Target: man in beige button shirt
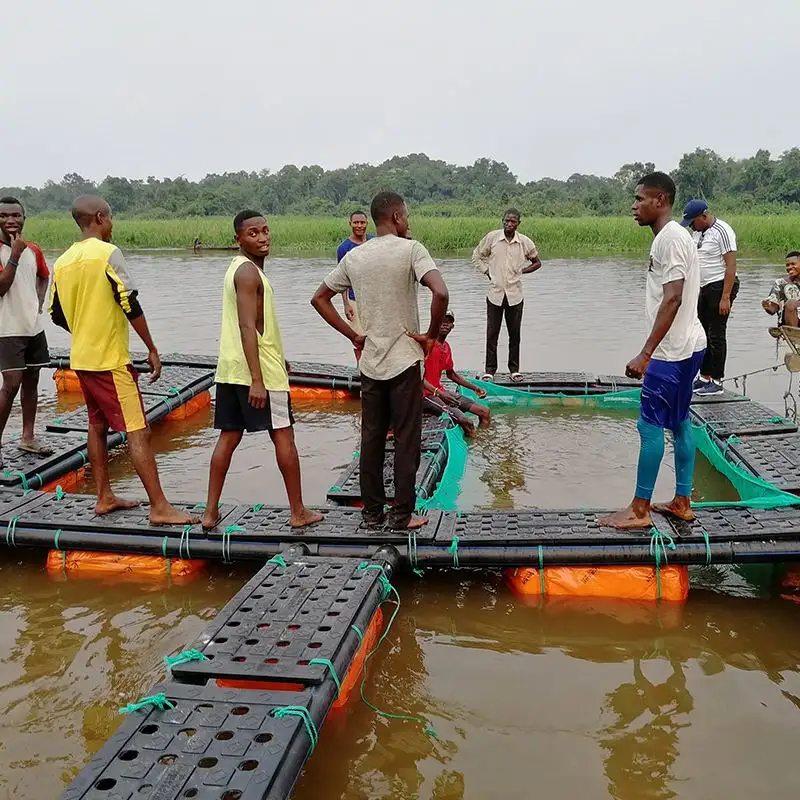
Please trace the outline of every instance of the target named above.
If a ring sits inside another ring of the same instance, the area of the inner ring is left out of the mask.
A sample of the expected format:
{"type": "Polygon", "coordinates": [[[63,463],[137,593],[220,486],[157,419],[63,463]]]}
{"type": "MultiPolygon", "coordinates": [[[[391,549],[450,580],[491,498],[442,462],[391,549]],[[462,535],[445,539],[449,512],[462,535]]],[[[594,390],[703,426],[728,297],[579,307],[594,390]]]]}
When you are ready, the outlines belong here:
{"type": "Polygon", "coordinates": [[[497,344],[504,314],[509,338],[508,368],[513,380],[518,381],[523,377],[519,371],[519,358],[520,336],[523,308],[523,295],[521,275],[537,271],[542,266],[536,246],[531,239],[517,232],[521,218],[520,211],[510,207],[503,216],[503,228],[486,234],[474,251],[472,259],[473,263],[488,279],[490,284],[487,294],[487,322],[485,372],[481,379],[491,381],[497,369],[497,344]]]}

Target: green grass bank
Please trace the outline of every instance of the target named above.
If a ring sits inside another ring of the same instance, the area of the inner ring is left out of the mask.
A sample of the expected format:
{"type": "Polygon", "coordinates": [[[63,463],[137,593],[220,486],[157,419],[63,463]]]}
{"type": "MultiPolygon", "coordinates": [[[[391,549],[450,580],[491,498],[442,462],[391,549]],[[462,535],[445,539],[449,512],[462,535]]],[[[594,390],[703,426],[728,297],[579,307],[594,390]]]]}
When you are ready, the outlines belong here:
{"type": "MultiPolygon", "coordinates": [[[[544,255],[637,253],[644,251],[649,245],[650,233],[627,218],[590,217],[578,218],[546,218],[528,217],[523,220],[521,231],[532,237],[544,255]]],[[[115,219],[114,240],[122,248],[189,248],[196,236],[212,247],[232,245],[231,219],[225,217],[200,217],[177,219],[115,219]]],[[[270,218],[275,253],[307,252],[311,253],[332,252],[349,231],[346,221],[337,218],[276,216],[270,218]]],[[[777,260],[789,249],[800,249],[800,213],[770,216],[727,216],[726,220],[735,227],[741,252],[774,252],[777,260]]],[[[411,215],[413,235],[436,254],[449,253],[473,248],[486,232],[500,225],[497,219],[476,217],[444,218],[411,215]]],[[[43,215],[31,217],[26,224],[26,236],[46,248],[65,248],[77,239],[77,229],[69,217],[43,215]]]]}

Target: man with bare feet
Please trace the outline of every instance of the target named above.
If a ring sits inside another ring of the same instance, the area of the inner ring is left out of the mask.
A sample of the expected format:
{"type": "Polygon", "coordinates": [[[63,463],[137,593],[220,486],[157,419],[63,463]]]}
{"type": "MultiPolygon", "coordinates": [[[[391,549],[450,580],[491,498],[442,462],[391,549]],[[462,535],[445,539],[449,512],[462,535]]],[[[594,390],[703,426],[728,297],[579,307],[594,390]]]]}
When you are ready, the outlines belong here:
{"type": "Polygon", "coordinates": [[[656,172],[643,177],[637,186],[632,215],[640,226],[650,226],[655,237],[651,246],[646,286],[646,317],[650,334],[642,350],[626,367],[626,376],[643,379],[638,427],[641,441],[635,497],[628,507],[600,520],[599,524],[623,529],[647,528],[651,525],[651,499],[664,452],[664,428],[673,432],[676,479],[676,495],[670,503],[652,509],[687,521],[695,518],[690,504],[695,455],[695,445],[689,414],[693,382],[703,361],[706,345],[706,336],[698,316],[698,299],[700,288],[700,271],[696,245],[686,230],[671,217],[676,190],[673,180],[664,173],[656,172]]]}
{"type": "Polygon", "coordinates": [[[785,265],[787,276],[776,280],[767,298],[762,301],[762,306],[766,313],[772,315],[779,314],[780,325],[795,327],[800,327],[800,251],[794,250],[786,254],[785,265]]]}
{"type": "Polygon", "coordinates": [[[389,513],[388,524],[394,529],[414,529],[426,524],[427,518],[413,515],[416,503],[415,481],[421,453],[422,385],[422,362],[434,346],[448,303],[447,287],[431,256],[421,243],[408,238],[408,212],[404,200],[394,192],[380,192],[372,201],[371,212],[378,236],[350,251],[326,278],[313,297],[312,304],[325,321],[353,342],[355,348],[363,351],[360,361],[362,413],[360,471],[364,522],[373,527],[384,525],[386,500],[383,473],[387,432],[392,428],[395,442],[394,473],[395,503],[389,513]],[[334,308],[331,298],[351,287],[356,291],[364,334],[358,334],[334,308]],[[432,292],[430,323],[426,334],[419,333],[417,290],[419,282],[432,292]]]}
{"type": "Polygon", "coordinates": [[[489,408],[466,397],[449,391],[442,386],[441,377],[443,373],[455,384],[472,391],[480,398],[487,396],[484,390],[468,381],[455,371],[452,350],[446,340],[455,325],[455,314],[448,310],[441,325],[437,341],[425,361],[425,369],[423,381],[423,409],[424,413],[440,415],[445,413],[462,428],[466,436],[470,437],[474,435],[475,427],[467,412],[478,416],[479,427],[487,427],[491,420],[491,413],[489,408]]]}
{"type": "MultiPolygon", "coordinates": [[[[35,439],[34,427],[38,403],[38,385],[40,368],[48,365],[50,360],[41,314],[46,297],[49,278],[49,271],[41,250],[34,244],[21,238],[26,215],[22,205],[15,197],[1,197],[0,202],[0,370],[2,374],[2,388],[0,392],[0,439],[4,432],[15,397],[21,391],[22,421],[22,435],[16,446],[21,450],[43,456],[52,454],[52,450],[35,439]]],[[[0,469],[4,465],[0,453],[0,469]]]]}
{"type": "Polygon", "coordinates": [[[169,505],[163,492],[150,442],[150,433],[138,385],[138,375],[130,363],[128,322],[147,347],[152,383],[161,376],[161,362],[138,299],[138,294],[122,253],[111,241],[113,227],[111,209],[103,197],[83,196],[76,199],[72,208],[72,215],[84,238],[74,245],[55,262],[50,307],[53,322],[72,333],[70,364],[78,376],[89,415],[88,452],[97,492],[96,514],[101,515],[117,510],[135,507],[138,503],[117,497],[111,489],[108,473],[107,433],[109,429],[126,433],[132,461],[148,495],[150,506],[149,518],[152,525],[188,525],[200,521],[169,505]]]}
{"type": "Polygon", "coordinates": [[[271,235],[266,218],[259,211],[243,210],[234,218],[233,225],[239,252],[233,259],[224,277],[219,357],[216,378],[215,428],[221,432],[211,460],[207,501],[202,523],[207,531],[219,523],[219,502],[232,457],[245,432],[268,432],[275,448],[277,464],[283,478],[290,506],[290,526],[299,528],[321,521],[322,514],[305,507],[302,496],[300,463],[295,443],[288,374],[273,298],[273,290],[264,272],[264,264],[271,247],[271,235]]]}

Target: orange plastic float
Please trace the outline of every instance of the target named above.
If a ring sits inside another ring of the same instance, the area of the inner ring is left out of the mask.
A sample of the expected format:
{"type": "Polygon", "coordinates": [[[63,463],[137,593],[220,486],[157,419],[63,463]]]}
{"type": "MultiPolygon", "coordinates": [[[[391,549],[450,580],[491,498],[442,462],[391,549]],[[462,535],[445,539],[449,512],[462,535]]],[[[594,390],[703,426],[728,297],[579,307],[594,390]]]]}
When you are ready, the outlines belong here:
{"type": "Polygon", "coordinates": [[[190,400],[169,413],[165,418],[167,420],[185,420],[206,407],[210,406],[211,400],[210,391],[206,390],[191,398],[190,400]]]}
{"type": "Polygon", "coordinates": [[[53,374],[53,379],[59,392],[81,393],[80,383],[77,375],[73,370],[65,369],[56,369],[53,374]]]}
{"type": "MultiPolygon", "coordinates": [[[[332,706],[332,710],[340,709],[346,705],[350,696],[360,683],[365,660],[369,654],[376,646],[383,624],[383,614],[380,607],[373,616],[350,666],[341,682],[341,686],[338,696],[332,706]]],[[[306,688],[303,684],[278,681],[264,681],[217,678],[215,684],[222,688],[230,688],[254,690],[283,691],[301,691],[306,688]]]]}
{"type": "Polygon", "coordinates": [[[165,584],[169,582],[176,583],[184,583],[198,576],[204,570],[206,562],[202,560],[170,559],[158,556],[107,553],[73,550],[68,551],[49,550],[46,566],[49,575],[56,579],[93,579],[112,578],[114,583],[124,582],[165,584]]]}
{"type": "Polygon", "coordinates": [[[333,399],[342,400],[354,398],[354,393],[344,390],[321,387],[308,387],[291,385],[290,392],[292,399],[307,399],[311,400],[318,399],[333,399]]]}
{"type": "Polygon", "coordinates": [[[69,472],[46,484],[42,487],[41,491],[48,492],[56,492],[59,485],[64,492],[73,492],[85,479],[85,467],[82,467],[77,470],[69,472]]]}
{"type": "Polygon", "coordinates": [[[667,566],[660,567],[658,575],[656,567],[644,566],[593,566],[545,567],[543,583],[538,568],[528,567],[505,570],[505,576],[513,592],[522,597],[535,599],[543,597],[606,598],[641,601],[655,601],[659,600],[681,602],[687,600],[689,585],[688,568],[684,566],[667,566]]]}

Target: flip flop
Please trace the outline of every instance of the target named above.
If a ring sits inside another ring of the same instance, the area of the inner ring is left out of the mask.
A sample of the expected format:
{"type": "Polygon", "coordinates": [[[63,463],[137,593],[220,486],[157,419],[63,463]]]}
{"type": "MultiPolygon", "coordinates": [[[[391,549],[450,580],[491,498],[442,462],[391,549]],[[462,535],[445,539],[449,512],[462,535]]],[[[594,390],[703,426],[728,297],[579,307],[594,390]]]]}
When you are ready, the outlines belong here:
{"type": "Polygon", "coordinates": [[[522,381],[523,379],[523,374],[519,372],[515,372],[510,375],[512,381],[518,383],[522,381]]]}
{"type": "Polygon", "coordinates": [[[41,456],[51,456],[54,452],[53,448],[40,444],[35,438],[28,443],[21,441],[17,444],[17,448],[21,451],[41,456]]]}
{"type": "Polygon", "coordinates": [[[494,383],[494,377],[492,374],[486,373],[481,376],[480,380],[484,382],[494,383]]]}

